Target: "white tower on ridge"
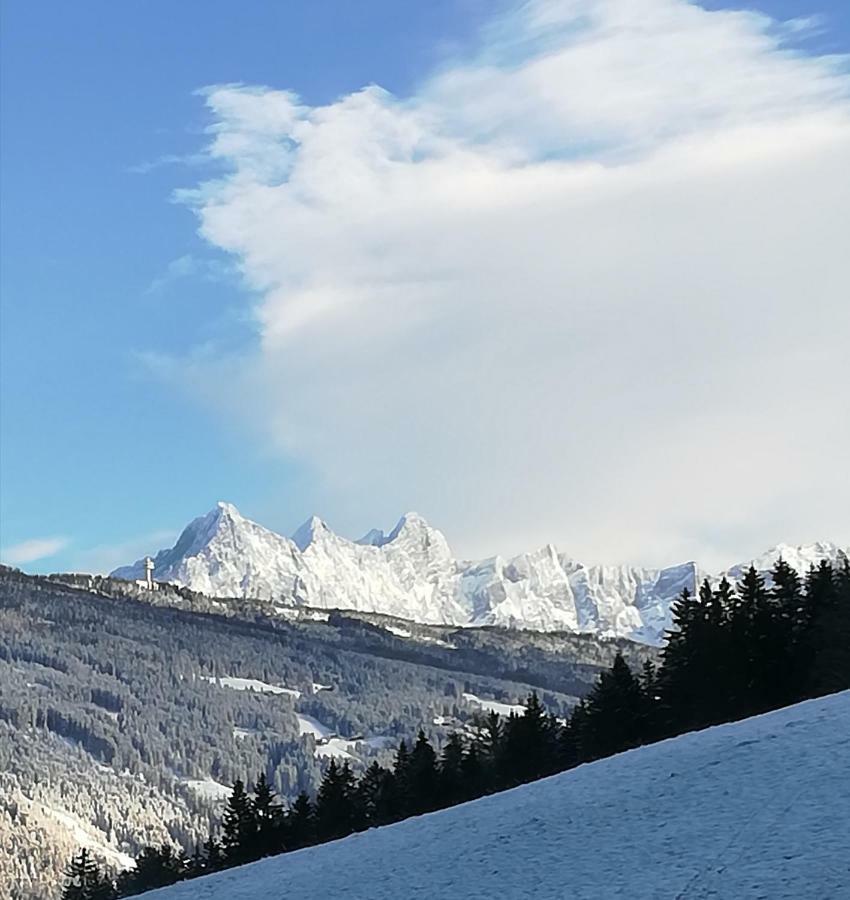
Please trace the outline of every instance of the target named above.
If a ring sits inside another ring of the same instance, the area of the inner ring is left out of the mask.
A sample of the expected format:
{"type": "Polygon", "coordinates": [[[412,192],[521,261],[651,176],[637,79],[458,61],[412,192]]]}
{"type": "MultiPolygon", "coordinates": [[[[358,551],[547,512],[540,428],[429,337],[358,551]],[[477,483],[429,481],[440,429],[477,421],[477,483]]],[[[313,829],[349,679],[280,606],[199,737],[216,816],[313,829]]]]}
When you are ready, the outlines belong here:
{"type": "Polygon", "coordinates": [[[154,562],[150,556],[146,556],[144,561],[145,573],[145,585],[148,590],[153,590],[154,588],[153,580],[154,562]]]}

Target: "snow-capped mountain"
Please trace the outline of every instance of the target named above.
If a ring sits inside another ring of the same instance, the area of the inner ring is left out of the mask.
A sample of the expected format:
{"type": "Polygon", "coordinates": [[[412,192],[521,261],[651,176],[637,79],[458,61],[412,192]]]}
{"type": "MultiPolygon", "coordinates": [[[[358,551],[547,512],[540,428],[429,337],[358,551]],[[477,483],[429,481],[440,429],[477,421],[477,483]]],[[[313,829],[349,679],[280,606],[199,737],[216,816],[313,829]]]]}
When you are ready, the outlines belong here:
{"type": "MultiPolygon", "coordinates": [[[[581,631],[657,644],[670,624],[670,606],[685,586],[692,590],[706,574],[693,562],[661,569],[620,566],[587,566],[558,551],[552,544],[507,560],[499,556],[472,562],[455,559],[443,535],[416,513],[405,514],[389,534],[375,528],[357,542],[337,536],[323,521],[313,516],[288,539],[243,517],[232,504],[220,502],[212,511],[188,524],[173,548],[160,551],[154,559],[154,579],[179,584],[211,596],[256,598],[285,606],[300,605],[381,613],[429,624],[494,625],[544,631],[581,631]]],[[[849,551],[827,542],[800,547],[777,546],[753,562],[764,572],[781,556],[801,571],[824,559],[833,561],[849,551]]],[[[144,560],[112,572],[116,578],[142,579],[144,560]]],[[[750,563],[744,563],[728,571],[732,580],[750,563]]]]}

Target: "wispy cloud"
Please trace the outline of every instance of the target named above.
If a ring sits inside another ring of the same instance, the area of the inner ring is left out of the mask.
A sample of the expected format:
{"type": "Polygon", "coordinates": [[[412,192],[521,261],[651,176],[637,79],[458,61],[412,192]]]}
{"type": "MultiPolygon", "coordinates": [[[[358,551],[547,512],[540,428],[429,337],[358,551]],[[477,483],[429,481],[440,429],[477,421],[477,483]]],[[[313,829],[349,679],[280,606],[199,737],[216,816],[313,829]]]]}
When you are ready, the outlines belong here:
{"type": "Polygon", "coordinates": [[[29,539],[0,549],[0,558],[9,565],[23,565],[54,556],[70,545],[70,539],[63,537],[46,537],[29,539]]]}
{"type": "Polygon", "coordinates": [[[80,552],[72,561],[72,568],[79,571],[101,574],[107,574],[119,566],[128,565],[146,555],[153,555],[159,550],[172,544],[177,536],[177,532],[171,529],[160,529],[119,542],[99,545],[80,552]]]}
{"type": "Polygon", "coordinates": [[[132,174],[146,175],[153,171],[170,166],[195,166],[209,162],[210,158],[207,153],[194,153],[192,154],[164,154],[154,159],[127,166],[126,171],[132,174]]]}
{"type": "Polygon", "coordinates": [[[144,293],[153,294],[160,292],[169,286],[185,279],[198,279],[209,282],[216,282],[235,279],[237,273],[233,265],[221,259],[207,258],[200,258],[191,254],[185,254],[170,261],[161,274],[152,280],[144,293]]]}
{"type": "Polygon", "coordinates": [[[850,482],[836,477],[850,441],[850,414],[840,395],[850,376],[844,337],[850,329],[850,266],[844,238],[850,195],[850,85],[846,59],[806,54],[792,44],[797,27],[745,11],[709,11],[684,0],[533,0],[492,21],[477,52],[442,68],[405,99],[372,85],[324,107],[310,107],[289,91],[233,84],[207,89],[212,140],[205,152],[225,167],[221,176],[182,193],[210,244],[231,254],[260,300],[253,308],[260,348],[222,363],[192,359],[176,375],[225,407],[243,430],[256,429],[281,452],[309,460],[321,475],[324,506],[345,529],[416,506],[446,528],[463,552],[511,550],[554,538],[583,558],[670,561],[686,556],[724,562],[778,540],[824,536],[849,541],[850,482]]]}

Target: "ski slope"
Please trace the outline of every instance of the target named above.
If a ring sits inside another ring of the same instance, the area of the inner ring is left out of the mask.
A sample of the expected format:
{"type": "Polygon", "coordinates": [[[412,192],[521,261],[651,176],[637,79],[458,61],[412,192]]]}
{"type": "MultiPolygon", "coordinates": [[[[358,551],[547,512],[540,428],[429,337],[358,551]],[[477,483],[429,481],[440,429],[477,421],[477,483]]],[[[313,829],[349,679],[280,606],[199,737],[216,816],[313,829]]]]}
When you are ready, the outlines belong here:
{"type": "Polygon", "coordinates": [[[149,893],[150,900],[283,900],[295,897],[344,897],[348,900],[397,900],[401,898],[580,900],[709,900],[801,900],[843,900],[850,895],[850,691],[730,725],[721,726],[622,754],[539,782],[451,809],[149,893]]]}

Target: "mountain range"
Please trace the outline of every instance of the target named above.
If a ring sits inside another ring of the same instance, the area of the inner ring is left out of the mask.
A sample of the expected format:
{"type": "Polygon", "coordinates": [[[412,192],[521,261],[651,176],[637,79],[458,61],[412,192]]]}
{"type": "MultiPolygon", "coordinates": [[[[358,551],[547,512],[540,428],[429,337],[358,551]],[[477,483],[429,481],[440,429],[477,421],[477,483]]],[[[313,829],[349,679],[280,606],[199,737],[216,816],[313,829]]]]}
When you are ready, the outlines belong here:
{"type": "MultiPolygon", "coordinates": [[[[671,604],[685,587],[692,591],[704,577],[718,578],[727,573],[733,581],[750,562],[766,573],[780,556],[800,572],[823,560],[836,561],[850,550],[827,542],[800,546],[778,545],[754,560],[733,567],[725,573],[708,573],[693,561],[661,569],[621,565],[586,565],[561,552],[552,544],[508,559],[498,556],[476,561],[455,559],[443,534],[414,512],[404,515],[389,534],[375,528],[355,542],[335,534],[319,517],[310,518],[289,539],[246,518],[231,504],[221,501],[208,513],[190,522],[171,549],[161,550],[154,558],[154,578],[215,597],[256,598],[281,614],[300,606],[379,613],[426,624],[497,626],[530,630],[579,632],[659,644],[671,623],[671,604]]],[[[144,559],[113,571],[113,577],[134,580],[144,578],[144,559]]]]}
{"type": "MultiPolygon", "coordinates": [[[[766,573],[780,556],[801,572],[823,560],[835,561],[850,550],[826,542],[797,547],[780,544],[755,559],[732,567],[725,573],[707,573],[695,561],[659,569],[622,565],[586,565],[562,553],[553,544],[510,558],[495,556],[480,561],[455,559],[443,534],[414,512],[405,514],[388,534],[375,528],[356,542],[336,535],[320,518],[312,517],[288,539],[244,517],[232,504],[220,502],[209,513],[190,522],[173,547],[154,556],[154,577],[215,597],[254,598],[279,605],[281,613],[294,606],[374,612],[422,623],[452,625],[488,625],[542,631],[573,631],[659,644],[670,625],[670,605],[685,587],[692,591],[705,576],[735,579],[750,562],[766,573]]],[[[144,578],[144,559],[113,571],[113,577],[131,580],[144,578]]]]}

